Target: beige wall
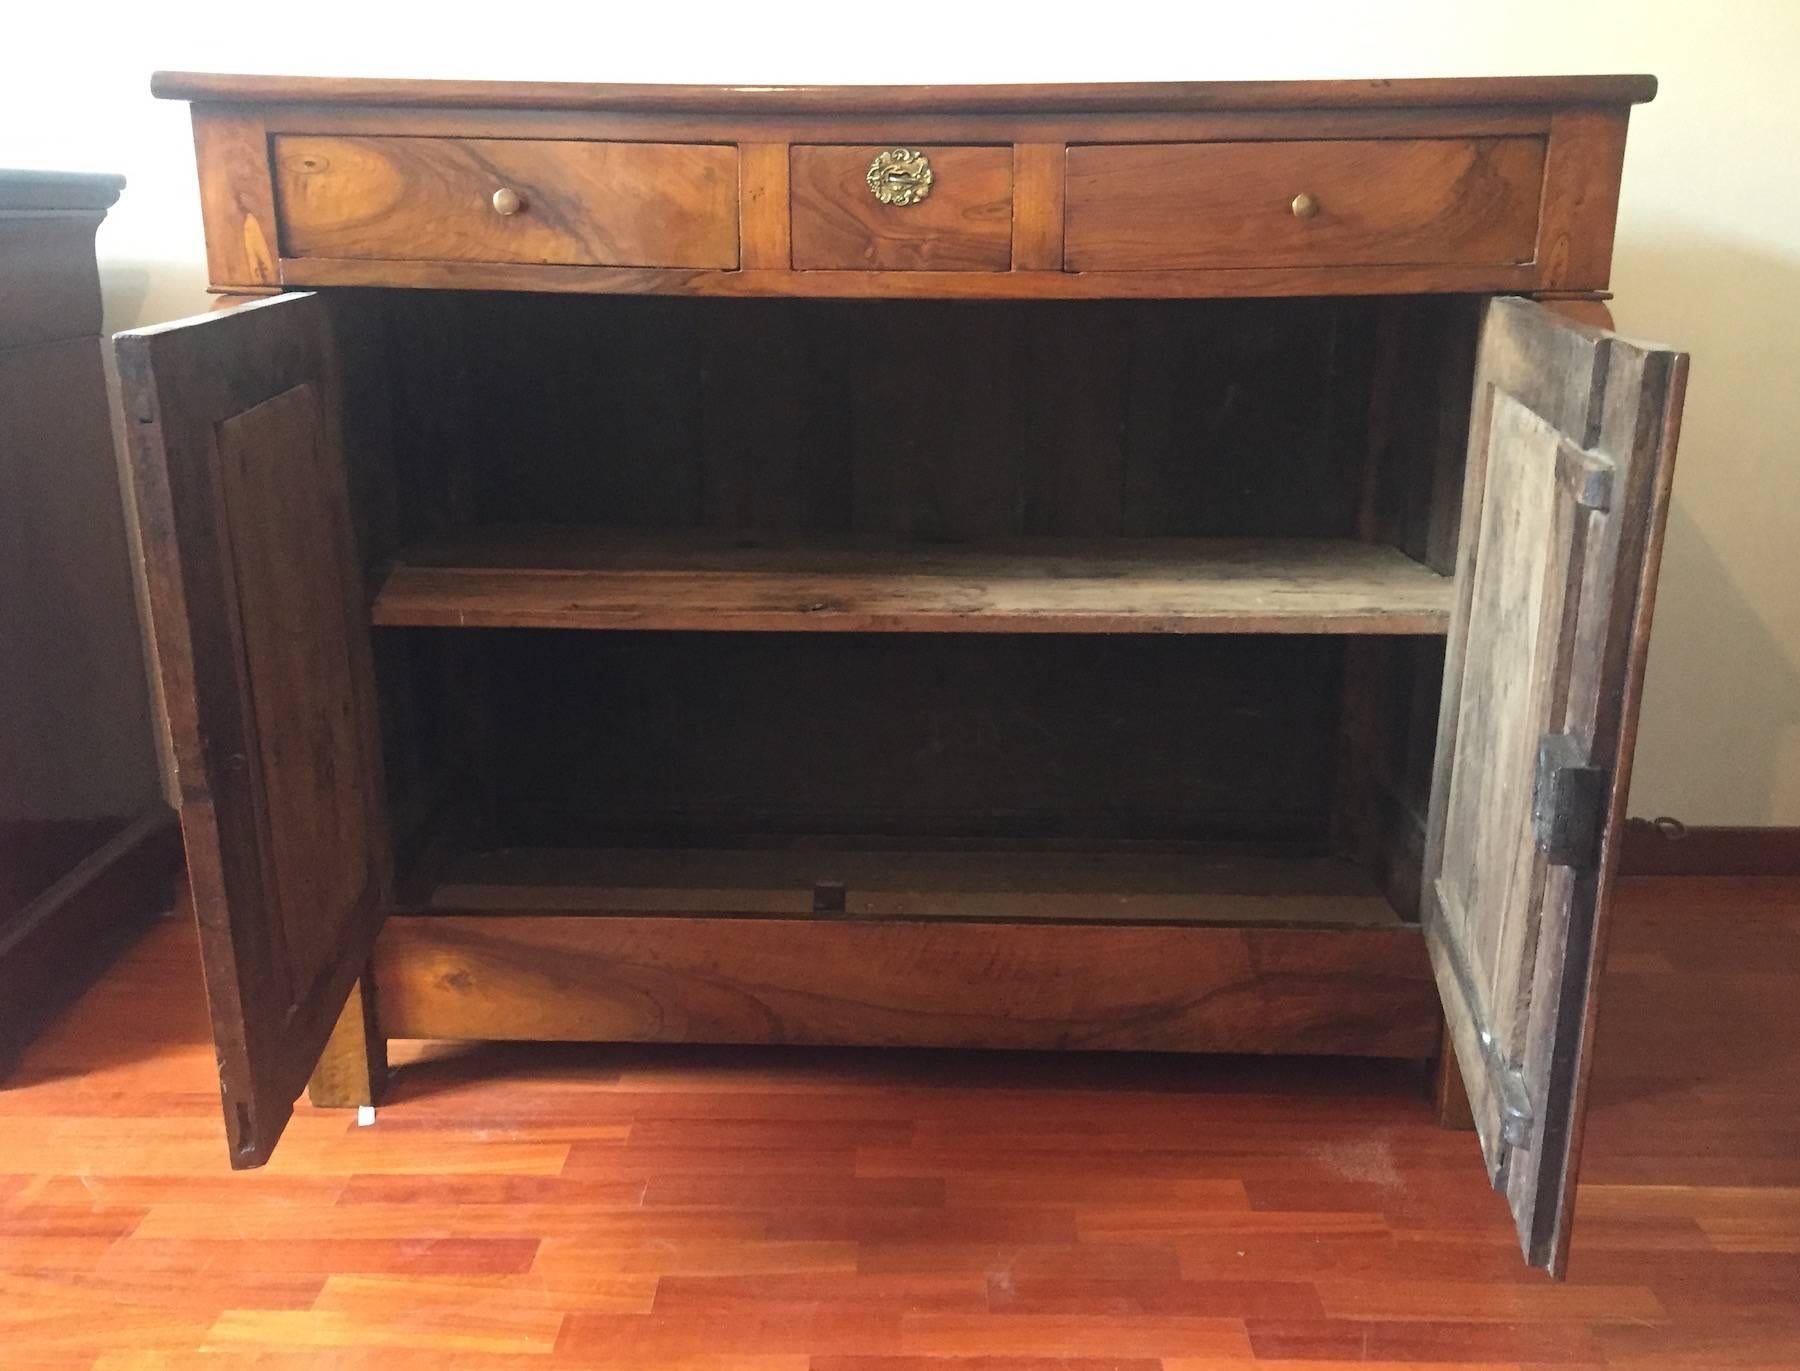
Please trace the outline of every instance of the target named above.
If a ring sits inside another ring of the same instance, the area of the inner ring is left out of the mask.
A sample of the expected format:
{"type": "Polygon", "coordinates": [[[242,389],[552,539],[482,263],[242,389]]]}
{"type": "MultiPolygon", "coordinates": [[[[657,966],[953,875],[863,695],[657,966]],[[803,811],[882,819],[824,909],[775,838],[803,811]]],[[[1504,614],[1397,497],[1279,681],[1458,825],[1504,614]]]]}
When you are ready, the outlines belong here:
{"type": "Polygon", "coordinates": [[[767,4],[565,5],[341,4],[63,4],[11,17],[0,63],[0,162],[125,172],[131,183],[99,243],[113,325],[171,318],[201,306],[201,243],[184,109],[148,100],[147,73],[156,66],[279,72],[646,81],[903,82],[1437,75],[1646,70],[1662,77],[1664,93],[1634,119],[1626,171],[1615,282],[1621,328],[1686,346],[1696,356],[1631,809],[1701,823],[1800,823],[1800,388],[1793,376],[1800,353],[1800,0],[1516,0],[1477,8],[1445,0],[1271,0],[1259,6],[1117,0],[1103,4],[767,4]]]}

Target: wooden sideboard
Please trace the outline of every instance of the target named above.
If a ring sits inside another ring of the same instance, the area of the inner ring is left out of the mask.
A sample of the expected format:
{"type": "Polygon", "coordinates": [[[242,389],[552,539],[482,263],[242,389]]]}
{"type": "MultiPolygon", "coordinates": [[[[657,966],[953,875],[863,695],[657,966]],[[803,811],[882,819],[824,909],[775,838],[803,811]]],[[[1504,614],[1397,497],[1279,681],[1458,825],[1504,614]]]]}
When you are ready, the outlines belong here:
{"type": "Polygon", "coordinates": [[[1628,110],[1654,93],[1649,77],[939,88],[706,88],[337,80],[160,74],[156,93],[192,102],[210,275],[221,294],[271,297],[118,341],[233,1165],[265,1160],[310,1073],[315,1102],[373,1103],[389,1037],[892,1044],[1440,1056],[1447,1110],[1460,1072],[1488,1168],[1516,1214],[1527,1260],[1559,1268],[1566,1250],[1599,953],[1615,859],[1686,358],[1610,334],[1605,298],[1628,110]]]}
{"type": "Polygon", "coordinates": [[[95,233],[124,184],[117,175],[0,169],[0,1076],[7,1074],[21,1050],[131,935],[168,907],[181,859],[173,812],[162,797],[151,702],[106,385],[95,233]]]}

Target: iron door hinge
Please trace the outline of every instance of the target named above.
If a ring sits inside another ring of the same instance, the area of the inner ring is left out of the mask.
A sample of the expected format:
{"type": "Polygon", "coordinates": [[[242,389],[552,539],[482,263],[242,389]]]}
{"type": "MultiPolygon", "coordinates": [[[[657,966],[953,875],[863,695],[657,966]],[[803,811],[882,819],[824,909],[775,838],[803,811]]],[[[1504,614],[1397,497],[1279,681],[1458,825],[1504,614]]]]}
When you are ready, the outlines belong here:
{"type": "Polygon", "coordinates": [[[1530,1150],[1533,1142],[1534,1116],[1522,1071],[1515,1067],[1503,1064],[1498,1067],[1496,1074],[1500,1090],[1501,1139],[1510,1147],[1530,1150]]]}
{"type": "Polygon", "coordinates": [[[1533,824],[1536,843],[1550,864],[1587,871],[1597,866],[1608,800],[1608,771],[1588,764],[1585,746],[1570,733],[1545,736],[1539,745],[1533,804],[1533,824]]]}

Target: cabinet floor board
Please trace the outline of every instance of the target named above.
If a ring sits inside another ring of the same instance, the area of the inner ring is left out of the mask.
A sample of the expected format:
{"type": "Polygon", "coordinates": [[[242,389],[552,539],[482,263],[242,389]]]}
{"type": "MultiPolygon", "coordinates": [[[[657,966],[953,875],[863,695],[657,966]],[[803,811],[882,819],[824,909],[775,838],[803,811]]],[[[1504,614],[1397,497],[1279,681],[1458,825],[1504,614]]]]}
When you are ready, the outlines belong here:
{"type": "Polygon", "coordinates": [[[512,848],[460,855],[445,863],[414,906],[422,912],[606,912],[783,917],[835,915],[851,918],[1124,924],[1248,923],[1269,926],[1401,926],[1400,918],[1364,872],[1342,858],[1241,855],[1228,849],[1173,851],[847,845],[843,840],[803,840],[770,847],[512,848]],[[841,901],[842,908],[818,909],[820,897],[841,901]]]}

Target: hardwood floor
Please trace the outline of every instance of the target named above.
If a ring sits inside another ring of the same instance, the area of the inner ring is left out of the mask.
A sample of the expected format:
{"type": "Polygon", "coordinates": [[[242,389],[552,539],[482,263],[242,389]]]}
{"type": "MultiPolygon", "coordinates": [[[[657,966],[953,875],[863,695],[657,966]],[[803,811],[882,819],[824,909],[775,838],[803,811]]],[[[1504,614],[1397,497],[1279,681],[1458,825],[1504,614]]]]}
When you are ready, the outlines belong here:
{"type": "Polygon", "coordinates": [[[302,1104],[273,1162],[260,1172],[228,1173],[192,933],[185,921],[163,923],[33,1049],[0,1093],[0,1366],[18,1368],[701,1368],[759,1371],[1197,1371],[1231,1367],[1481,1369],[1559,1366],[1702,1369],[1800,1367],[1800,881],[1684,879],[1629,882],[1604,990],[1601,1049],[1571,1280],[1559,1286],[1522,1267],[1502,1202],[1486,1187],[1472,1138],[1433,1127],[1415,1069],[1324,1060],[1181,1059],[399,1045],[397,1086],[372,1127],[302,1104]]]}

